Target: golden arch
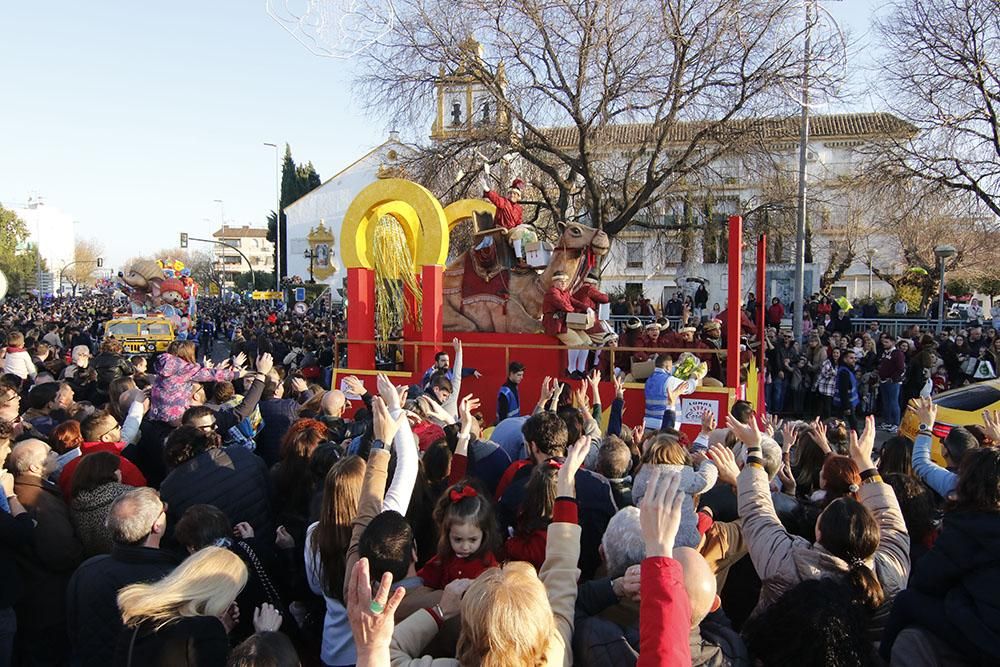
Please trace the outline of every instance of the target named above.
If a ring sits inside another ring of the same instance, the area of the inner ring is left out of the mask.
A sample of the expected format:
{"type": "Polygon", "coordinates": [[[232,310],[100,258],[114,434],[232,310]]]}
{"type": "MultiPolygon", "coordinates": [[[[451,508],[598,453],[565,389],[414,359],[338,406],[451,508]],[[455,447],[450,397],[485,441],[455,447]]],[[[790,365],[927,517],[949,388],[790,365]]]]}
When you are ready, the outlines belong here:
{"type": "Polygon", "coordinates": [[[448,252],[449,230],[447,219],[439,201],[425,188],[416,183],[403,179],[381,179],[369,185],[356,196],[345,215],[341,232],[341,255],[346,268],[374,268],[371,255],[372,242],[375,224],[381,216],[388,214],[400,221],[415,260],[415,267],[433,265],[444,266],[448,252]]]}
{"type": "Polygon", "coordinates": [[[474,212],[486,212],[495,216],[496,208],[492,203],[484,199],[464,199],[453,202],[444,208],[449,231],[464,220],[473,218],[474,212]]]}

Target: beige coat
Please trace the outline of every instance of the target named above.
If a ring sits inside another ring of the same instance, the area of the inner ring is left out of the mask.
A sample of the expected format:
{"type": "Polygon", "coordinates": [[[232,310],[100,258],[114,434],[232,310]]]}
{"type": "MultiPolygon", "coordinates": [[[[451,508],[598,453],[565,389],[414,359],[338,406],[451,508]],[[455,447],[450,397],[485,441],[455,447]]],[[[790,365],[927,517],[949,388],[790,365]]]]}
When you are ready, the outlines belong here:
{"type": "MultiPolygon", "coordinates": [[[[555,620],[556,630],[550,639],[547,651],[547,665],[554,667],[561,665],[568,667],[572,664],[572,636],[574,624],[574,610],[577,594],[577,583],[580,573],[577,567],[580,549],[580,528],[577,524],[551,523],[548,529],[545,561],[538,575],[544,585],[555,620]]],[[[437,624],[429,612],[423,610],[414,614],[395,627],[390,648],[392,667],[452,667],[460,664],[455,658],[416,657],[438,632],[437,624]]]]}
{"type": "MultiPolygon", "coordinates": [[[[755,616],[800,582],[833,574],[846,574],[850,568],[845,561],[829,553],[820,545],[790,534],[782,526],[773,507],[766,473],[759,466],[747,465],[738,478],[739,513],[743,523],[743,532],[752,562],[763,584],[755,616]]],[[[879,546],[867,563],[872,568],[881,584],[888,604],[906,586],[910,570],[909,538],[897,500],[891,487],[883,483],[862,484],[859,494],[860,500],[873,514],[879,525],[879,546]]]]}

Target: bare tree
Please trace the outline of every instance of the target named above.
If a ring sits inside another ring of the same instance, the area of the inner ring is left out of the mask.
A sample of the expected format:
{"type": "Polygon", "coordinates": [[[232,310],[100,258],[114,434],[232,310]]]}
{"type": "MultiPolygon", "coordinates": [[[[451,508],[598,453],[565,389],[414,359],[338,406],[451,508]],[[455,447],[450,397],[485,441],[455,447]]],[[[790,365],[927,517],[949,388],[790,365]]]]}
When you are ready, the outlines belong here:
{"type": "MultiPolygon", "coordinates": [[[[510,0],[401,0],[395,4],[399,21],[396,29],[360,56],[363,71],[358,82],[363,98],[398,124],[427,127],[436,105],[428,103],[441,77],[457,73],[485,89],[497,108],[493,121],[476,125],[473,132],[440,139],[431,149],[441,193],[459,196],[475,189],[478,167],[485,160],[512,166],[533,186],[528,193],[527,221],[547,215],[559,221],[584,216],[613,236],[624,229],[686,178],[720,157],[772,133],[792,109],[790,97],[782,92],[797,87],[802,70],[800,3],[789,0],[669,0],[654,3],[647,0],[510,0]]],[[[645,217],[647,229],[681,228],[645,217]]],[[[823,44],[814,47],[814,57],[822,63],[823,44]]],[[[825,73],[819,68],[814,80],[822,81],[825,73]]]]}
{"type": "Polygon", "coordinates": [[[972,193],[995,215],[1000,216],[1000,44],[1000,10],[996,0],[894,0],[890,11],[877,25],[885,48],[876,82],[876,94],[885,94],[889,108],[920,130],[913,138],[892,141],[872,152],[876,170],[918,178],[945,188],[972,193]]]}
{"type": "Polygon", "coordinates": [[[74,258],[72,263],[68,264],[65,269],[61,272],[62,278],[70,284],[75,296],[78,286],[94,281],[98,269],[98,259],[103,251],[103,246],[94,240],[82,239],[76,239],[74,247],[74,258]]]}
{"type": "Polygon", "coordinates": [[[904,285],[915,286],[921,293],[921,310],[927,307],[930,299],[940,288],[941,274],[934,247],[944,244],[955,246],[956,254],[945,262],[946,274],[955,278],[976,276],[994,272],[1000,263],[1000,234],[991,215],[978,199],[971,195],[959,196],[914,179],[908,184],[899,182],[884,188],[882,199],[878,200],[877,214],[882,218],[882,228],[887,234],[902,263],[893,272],[873,267],[873,274],[897,290],[904,285]]]}

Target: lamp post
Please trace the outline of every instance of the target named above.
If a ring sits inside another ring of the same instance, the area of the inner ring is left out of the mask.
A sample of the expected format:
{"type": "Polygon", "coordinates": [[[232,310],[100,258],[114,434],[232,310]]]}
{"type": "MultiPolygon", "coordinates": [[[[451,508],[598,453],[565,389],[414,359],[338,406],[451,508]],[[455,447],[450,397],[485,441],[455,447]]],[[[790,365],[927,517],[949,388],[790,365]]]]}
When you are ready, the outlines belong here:
{"type": "Polygon", "coordinates": [[[940,334],[943,329],[944,307],[945,275],[945,260],[957,254],[957,249],[950,245],[939,245],[934,248],[934,253],[938,260],[939,283],[937,333],[940,334]]]}
{"type": "Polygon", "coordinates": [[[280,290],[281,262],[281,229],[280,225],[281,211],[281,175],[279,151],[277,143],[263,142],[263,145],[274,148],[275,160],[275,176],[276,224],[275,237],[276,241],[275,262],[275,290],[280,290]]]}
{"type": "Polygon", "coordinates": [[[316,254],[314,252],[311,248],[306,248],[303,253],[303,258],[309,260],[309,284],[315,283],[313,275],[314,259],[316,258],[316,254]]]}
{"type": "Polygon", "coordinates": [[[868,282],[868,298],[870,302],[873,295],[873,260],[878,251],[874,248],[869,248],[866,253],[868,260],[868,267],[869,271],[868,282]]]}

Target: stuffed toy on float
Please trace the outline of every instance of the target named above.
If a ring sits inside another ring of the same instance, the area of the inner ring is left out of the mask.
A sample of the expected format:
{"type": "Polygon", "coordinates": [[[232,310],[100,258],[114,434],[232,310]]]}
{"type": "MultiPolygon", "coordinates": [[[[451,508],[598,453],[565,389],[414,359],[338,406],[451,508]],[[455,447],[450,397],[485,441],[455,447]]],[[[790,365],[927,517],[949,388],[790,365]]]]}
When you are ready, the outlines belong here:
{"type": "Polygon", "coordinates": [[[176,329],[180,329],[182,318],[187,318],[187,305],[188,295],[186,287],[179,278],[165,278],[160,285],[160,312],[173,323],[176,329]]]}
{"type": "Polygon", "coordinates": [[[157,262],[150,260],[138,260],[124,272],[119,273],[118,287],[129,298],[132,315],[144,315],[160,305],[160,285],[163,280],[163,270],[157,262]]]}

